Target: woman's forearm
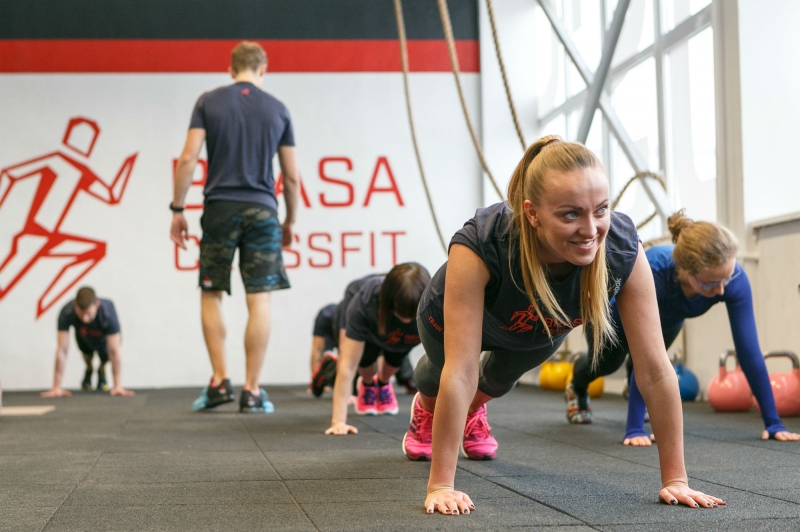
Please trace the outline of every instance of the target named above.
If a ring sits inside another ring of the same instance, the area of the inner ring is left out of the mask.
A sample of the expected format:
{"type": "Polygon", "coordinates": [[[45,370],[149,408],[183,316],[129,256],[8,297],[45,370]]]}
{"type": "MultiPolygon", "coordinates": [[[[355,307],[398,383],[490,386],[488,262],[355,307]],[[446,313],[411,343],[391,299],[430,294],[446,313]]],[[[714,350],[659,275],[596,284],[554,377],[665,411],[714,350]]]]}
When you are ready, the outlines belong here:
{"type": "Polygon", "coordinates": [[[436,407],[433,424],[432,443],[432,461],[428,486],[428,492],[443,488],[453,488],[459,450],[465,426],[468,409],[477,389],[477,371],[473,379],[465,375],[458,376],[446,364],[441,376],[439,395],[436,401],[436,407]]]}
{"type": "Polygon", "coordinates": [[[672,367],[668,363],[663,367],[657,368],[653,371],[643,371],[637,368],[636,376],[639,389],[648,407],[651,425],[658,444],[659,457],[662,479],[664,483],[674,480],[688,480],[684,463],[682,408],[677,378],[672,367]]]}
{"type": "Polygon", "coordinates": [[[348,410],[348,402],[354,374],[354,371],[340,360],[334,385],[331,424],[342,423],[346,423],[348,410]]]}

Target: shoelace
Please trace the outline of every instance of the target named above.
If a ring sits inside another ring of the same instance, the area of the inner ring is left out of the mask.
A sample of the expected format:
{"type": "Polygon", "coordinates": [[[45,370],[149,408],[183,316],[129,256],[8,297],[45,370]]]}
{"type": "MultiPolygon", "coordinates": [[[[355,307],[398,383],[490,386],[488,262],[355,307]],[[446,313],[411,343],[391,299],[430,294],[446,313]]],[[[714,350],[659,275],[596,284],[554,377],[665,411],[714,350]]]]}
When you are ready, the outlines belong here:
{"type": "Polygon", "coordinates": [[[382,403],[386,403],[390,402],[391,398],[391,392],[389,388],[390,384],[387,385],[382,387],[380,387],[379,395],[379,399],[382,403]]]}
{"type": "Polygon", "coordinates": [[[365,404],[374,404],[376,399],[376,392],[373,386],[365,386],[364,399],[365,404]]]}
{"type": "Polygon", "coordinates": [[[471,438],[478,439],[485,439],[490,436],[490,427],[486,418],[485,413],[483,415],[477,414],[468,417],[465,434],[471,438]]]}
{"type": "Polygon", "coordinates": [[[431,441],[432,437],[432,433],[433,413],[426,410],[416,405],[417,412],[415,412],[414,419],[417,423],[415,428],[417,437],[421,442],[427,443],[431,441]]]}

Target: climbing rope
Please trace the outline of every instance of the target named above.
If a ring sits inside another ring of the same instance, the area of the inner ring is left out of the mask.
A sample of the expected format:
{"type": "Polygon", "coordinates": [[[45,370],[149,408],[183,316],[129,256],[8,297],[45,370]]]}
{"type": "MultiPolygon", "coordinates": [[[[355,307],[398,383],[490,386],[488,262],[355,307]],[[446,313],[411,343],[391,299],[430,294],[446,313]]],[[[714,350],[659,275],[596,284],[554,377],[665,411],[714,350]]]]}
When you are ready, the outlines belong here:
{"type": "Polygon", "coordinates": [[[410,99],[410,95],[408,79],[408,70],[409,72],[407,45],[404,20],[402,10],[402,0],[394,0],[395,13],[396,17],[403,73],[403,78],[407,111],[411,133],[412,141],[417,162],[423,186],[429,207],[440,243],[446,256],[447,254],[447,248],[433,205],[431,196],[425,175],[418,146],[410,99]]]}
{"type": "Polygon", "coordinates": [[[486,0],[488,13],[491,27],[495,50],[504,86],[514,125],[522,147],[524,152],[527,146],[525,142],[521,127],[518,118],[511,94],[509,85],[500,48],[497,32],[493,8],[492,0],[486,0]]]}
{"type": "Polygon", "coordinates": [[[482,150],[479,143],[468,112],[460,80],[458,59],[455,48],[455,45],[449,13],[446,0],[437,0],[445,36],[447,43],[452,69],[464,116],[477,154],[484,172],[487,174],[494,189],[501,200],[504,198],[493,176],[488,167],[482,150]]]}
{"type": "MultiPolygon", "coordinates": [[[[616,198],[611,205],[611,209],[614,210],[628,188],[637,180],[642,180],[649,177],[654,179],[661,185],[666,193],[666,184],[662,176],[656,173],[647,171],[642,172],[638,172],[630,179],[626,183],[618,194],[616,198]]],[[[636,225],[637,230],[645,226],[657,216],[657,212],[654,212],[645,219],[645,220],[636,225]]],[[[660,237],[654,240],[658,240],[665,237],[660,237]]]]}
{"type": "Polygon", "coordinates": [[[662,243],[666,243],[671,241],[671,235],[664,235],[647,241],[642,244],[644,250],[646,250],[654,246],[662,243]]]}

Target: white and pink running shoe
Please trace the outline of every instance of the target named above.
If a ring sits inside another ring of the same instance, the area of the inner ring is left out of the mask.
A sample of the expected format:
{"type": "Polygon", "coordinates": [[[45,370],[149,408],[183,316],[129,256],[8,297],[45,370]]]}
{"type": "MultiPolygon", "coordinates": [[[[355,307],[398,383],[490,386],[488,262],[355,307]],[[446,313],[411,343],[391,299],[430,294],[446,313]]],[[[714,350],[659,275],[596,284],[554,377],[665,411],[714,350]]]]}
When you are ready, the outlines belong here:
{"type": "Polygon", "coordinates": [[[399,407],[391,382],[381,387],[377,382],[377,378],[376,376],[377,398],[377,408],[378,414],[395,415],[399,413],[399,407]]]}
{"type": "Polygon", "coordinates": [[[361,377],[359,377],[357,383],[358,394],[355,409],[356,413],[363,415],[378,415],[377,400],[377,387],[374,383],[370,385],[365,386],[361,377]]]}
{"type": "Polygon", "coordinates": [[[410,425],[403,439],[402,446],[404,454],[411,460],[426,461],[430,461],[432,456],[432,433],[433,413],[422,408],[419,404],[420,393],[416,393],[412,401],[410,425]]]}
{"type": "Polygon", "coordinates": [[[492,437],[489,425],[487,419],[487,412],[485,403],[479,410],[471,414],[468,414],[461,449],[464,456],[473,460],[491,460],[495,458],[498,447],[496,439],[492,437]]]}

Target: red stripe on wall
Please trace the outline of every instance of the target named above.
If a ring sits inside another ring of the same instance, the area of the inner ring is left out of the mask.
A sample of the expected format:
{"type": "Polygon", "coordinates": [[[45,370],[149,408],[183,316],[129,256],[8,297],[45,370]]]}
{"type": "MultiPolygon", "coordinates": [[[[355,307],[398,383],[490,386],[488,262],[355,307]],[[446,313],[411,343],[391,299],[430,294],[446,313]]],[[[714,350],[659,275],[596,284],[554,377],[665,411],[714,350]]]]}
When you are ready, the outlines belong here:
{"type": "MultiPolygon", "coordinates": [[[[166,72],[225,72],[230,63],[230,52],[240,40],[0,40],[0,73],[125,73],[166,72]]],[[[267,52],[270,72],[398,72],[402,70],[398,42],[389,40],[264,40],[259,42],[267,52]]],[[[410,69],[415,72],[449,72],[451,68],[445,40],[410,40],[408,44],[410,69]]],[[[462,72],[480,72],[478,40],[462,40],[455,42],[462,72]]]]}

